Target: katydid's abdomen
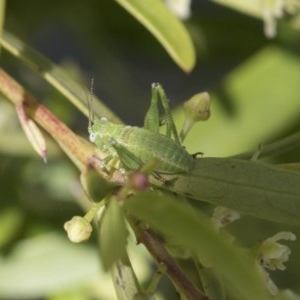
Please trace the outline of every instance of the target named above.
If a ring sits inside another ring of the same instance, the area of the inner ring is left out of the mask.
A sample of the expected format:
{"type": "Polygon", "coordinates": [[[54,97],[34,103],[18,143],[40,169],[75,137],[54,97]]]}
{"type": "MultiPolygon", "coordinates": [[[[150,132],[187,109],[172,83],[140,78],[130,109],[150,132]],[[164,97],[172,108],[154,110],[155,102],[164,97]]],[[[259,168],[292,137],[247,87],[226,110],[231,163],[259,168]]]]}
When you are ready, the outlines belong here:
{"type": "Polygon", "coordinates": [[[119,143],[126,147],[130,151],[136,155],[144,164],[156,158],[161,162],[157,167],[156,171],[164,173],[190,172],[195,164],[195,160],[185,149],[170,138],[155,132],[152,132],[142,128],[136,127],[126,127],[121,130],[120,135],[119,143]]]}
{"type": "Polygon", "coordinates": [[[100,148],[107,151],[113,156],[117,156],[117,153],[111,144],[113,140],[125,148],[138,158],[144,165],[154,159],[158,159],[160,163],[155,171],[162,173],[172,174],[175,173],[190,172],[193,168],[195,164],[195,160],[185,149],[185,148],[170,138],[156,132],[153,132],[143,128],[130,126],[118,125],[111,123],[104,119],[96,120],[91,129],[90,140],[94,142],[100,148]]]}

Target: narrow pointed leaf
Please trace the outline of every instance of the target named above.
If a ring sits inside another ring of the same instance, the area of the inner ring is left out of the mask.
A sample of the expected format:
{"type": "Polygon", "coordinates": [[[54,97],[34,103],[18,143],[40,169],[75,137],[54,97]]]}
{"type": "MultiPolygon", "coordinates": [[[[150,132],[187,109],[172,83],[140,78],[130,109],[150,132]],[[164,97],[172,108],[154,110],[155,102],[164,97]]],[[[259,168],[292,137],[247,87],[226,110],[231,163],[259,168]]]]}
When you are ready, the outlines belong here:
{"type": "Polygon", "coordinates": [[[35,151],[39,154],[46,163],[46,161],[47,153],[45,140],[40,130],[33,120],[27,117],[27,116],[24,109],[23,103],[21,103],[16,105],[16,111],[23,129],[29,141],[33,147],[35,151]]]}

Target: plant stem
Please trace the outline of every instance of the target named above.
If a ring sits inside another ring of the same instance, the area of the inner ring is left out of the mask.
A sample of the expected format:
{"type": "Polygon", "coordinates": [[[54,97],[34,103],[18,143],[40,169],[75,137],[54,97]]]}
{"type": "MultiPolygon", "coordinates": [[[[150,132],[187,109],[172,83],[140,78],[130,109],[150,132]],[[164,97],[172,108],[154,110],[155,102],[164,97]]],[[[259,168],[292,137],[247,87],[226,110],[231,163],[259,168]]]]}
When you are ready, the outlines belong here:
{"type": "Polygon", "coordinates": [[[169,277],[177,288],[181,296],[186,297],[182,299],[197,300],[209,300],[209,298],[194,285],[186,276],[179,266],[175,263],[174,259],[170,256],[165,247],[161,238],[150,230],[144,228],[139,221],[130,216],[126,216],[131,225],[134,230],[138,242],[143,243],[152,256],[158,264],[163,264],[166,268],[166,272],[169,277]]]}
{"type": "MultiPolygon", "coordinates": [[[[277,155],[287,151],[296,147],[300,145],[300,132],[296,132],[296,133],[290,135],[280,140],[279,140],[267,145],[261,145],[260,147],[260,151],[258,159],[261,158],[273,155],[277,155]]],[[[253,152],[248,152],[240,154],[231,157],[236,158],[245,159],[249,159],[253,156],[253,152]]]]}
{"type": "MultiPolygon", "coordinates": [[[[88,164],[99,164],[99,160],[95,159],[95,150],[94,146],[82,140],[54,115],[43,105],[39,103],[21,86],[7,74],[4,70],[0,68],[0,92],[15,105],[23,104],[26,114],[47,131],[56,141],[64,151],[82,172],[88,164]]],[[[103,176],[107,176],[104,173],[103,176]]]]}

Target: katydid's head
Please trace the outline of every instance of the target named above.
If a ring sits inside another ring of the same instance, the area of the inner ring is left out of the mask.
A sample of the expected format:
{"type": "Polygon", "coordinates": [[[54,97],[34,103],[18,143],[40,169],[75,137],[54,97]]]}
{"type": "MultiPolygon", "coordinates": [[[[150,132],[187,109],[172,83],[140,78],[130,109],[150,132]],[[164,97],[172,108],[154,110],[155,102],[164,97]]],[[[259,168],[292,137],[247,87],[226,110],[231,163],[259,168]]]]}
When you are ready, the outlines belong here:
{"type": "Polygon", "coordinates": [[[108,134],[108,128],[111,124],[107,119],[103,117],[103,118],[95,120],[93,120],[90,124],[88,129],[89,133],[89,137],[90,141],[94,143],[95,142],[97,137],[102,138],[100,139],[104,138],[104,136],[108,134]]]}
{"type": "Polygon", "coordinates": [[[99,120],[100,119],[95,118],[95,117],[92,104],[93,98],[93,91],[94,79],[92,76],[90,91],[87,98],[88,98],[88,102],[89,118],[88,125],[89,139],[92,143],[101,144],[105,143],[110,137],[109,133],[113,130],[110,128],[115,126],[105,118],[104,117],[99,120]]]}

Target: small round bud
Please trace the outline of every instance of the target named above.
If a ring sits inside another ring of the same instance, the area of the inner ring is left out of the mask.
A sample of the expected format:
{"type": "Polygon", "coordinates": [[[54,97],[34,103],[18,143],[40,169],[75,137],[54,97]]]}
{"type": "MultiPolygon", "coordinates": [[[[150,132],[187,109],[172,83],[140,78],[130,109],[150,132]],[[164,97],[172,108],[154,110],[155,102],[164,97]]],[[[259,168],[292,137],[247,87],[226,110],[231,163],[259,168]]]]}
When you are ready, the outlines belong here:
{"type": "Polygon", "coordinates": [[[199,121],[203,121],[207,120],[210,116],[210,97],[208,93],[207,92],[203,92],[195,95],[188,100],[184,102],[183,106],[186,114],[184,123],[180,134],[181,142],[184,140],[190,130],[194,125],[195,123],[199,121]]]}
{"type": "Polygon", "coordinates": [[[129,182],[131,188],[136,191],[139,191],[147,189],[149,186],[149,184],[148,175],[142,172],[138,171],[137,171],[135,172],[134,172],[130,175],[129,182]]]}
{"type": "Polygon", "coordinates": [[[185,101],[183,105],[186,113],[187,117],[193,119],[194,122],[207,120],[210,116],[210,103],[211,103],[209,94],[207,92],[203,92],[195,95],[191,98],[189,100],[185,101]]]}
{"type": "Polygon", "coordinates": [[[71,220],[67,221],[64,225],[64,228],[67,232],[69,240],[74,243],[79,243],[89,239],[90,236],[92,231],[92,225],[85,218],[78,216],[74,216],[71,220]]]}

